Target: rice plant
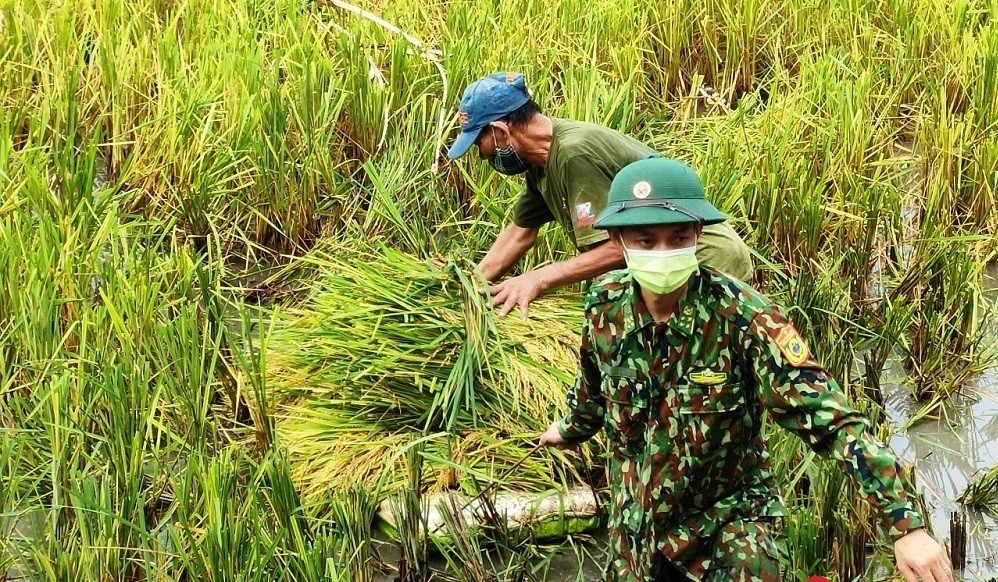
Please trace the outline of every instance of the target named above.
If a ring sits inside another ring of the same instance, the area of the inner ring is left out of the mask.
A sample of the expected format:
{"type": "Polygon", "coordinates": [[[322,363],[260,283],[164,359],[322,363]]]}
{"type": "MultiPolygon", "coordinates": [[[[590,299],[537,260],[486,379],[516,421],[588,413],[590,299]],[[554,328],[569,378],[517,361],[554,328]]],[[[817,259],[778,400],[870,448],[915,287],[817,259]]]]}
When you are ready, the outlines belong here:
{"type": "Polygon", "coordinates": [[[429,528],[427,522],[428,508],[421,493],[422,489],[423,448],[422,443],[416,443],[406,451],[407,486],[390,500],[388,505],[394,520],[401,552],[401,556],[398,565],[398,581],[403,582],[421,582],[430,578],[428,559],[429,543],[429,528]]]}
{"type": "Polygon", "coordinates": [[[998,467],[993,467],[967,486],[967,487],[957,500],[968,506],[989,512],[993,515],[998,515],[998,467]]]}
{"type": "Polygon", "coordinates": [[[479,498],[482,502],[475,514],[477,521],[474,525],[469,523],[462,503],[455,497],[447,497],[440,502],[438,509],[443,519],[445,534],[434,538],[434,542],[448,564],[450,572],[461,582],[519,581],[536,579],[531,575],[528,560],[536,553],[526,532],[515,533],[510,530],[505,516],[499,512],[487,495],[479,498]]]}

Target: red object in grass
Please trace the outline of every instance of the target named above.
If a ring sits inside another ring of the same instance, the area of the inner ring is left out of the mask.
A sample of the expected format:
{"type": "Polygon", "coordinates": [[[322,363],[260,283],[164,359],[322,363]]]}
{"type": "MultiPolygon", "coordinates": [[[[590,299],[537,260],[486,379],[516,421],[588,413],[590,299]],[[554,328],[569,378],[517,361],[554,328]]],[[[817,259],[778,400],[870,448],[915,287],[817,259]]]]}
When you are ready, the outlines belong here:
{"type": "Polygon", "coordinates": [[[830,582],[829,578],[828,578],[824,576],[816,575],[815,575],[808,577],[807,582],[830,582]]]}

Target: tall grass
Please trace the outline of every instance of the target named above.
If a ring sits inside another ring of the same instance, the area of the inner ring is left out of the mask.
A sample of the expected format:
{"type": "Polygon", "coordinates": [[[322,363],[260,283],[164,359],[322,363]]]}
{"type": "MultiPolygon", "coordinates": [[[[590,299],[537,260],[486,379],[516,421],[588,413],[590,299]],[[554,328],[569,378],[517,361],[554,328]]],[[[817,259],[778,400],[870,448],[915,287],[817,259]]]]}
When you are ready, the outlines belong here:
{"type": "MultiPolygon", "coordinates": [[[[964,382],[995,361],[980,321],[994,314],[981,289],[985,265],[996,253],[996,6],[977,0],[948,2],[768,0],[646,3],[629,0],[482,3],[365,1],[354,5],[398,27],[396,31],[340,2],[107,0],[43,3],[12,0],[0,6],[0,279],[0,578],[9,566],[32,577],[99,579],[370,578],[367,516],[377,499],[349,487],[354,466],[395,475],[388,491],[406,487],[404,451],[423,438],[424,488],[468,487],[502,473],[554,415],[571,375],[578,303],[568,295],[539,302],[529,325],[493,320],[460,278],[507,221],[519,187],[473,158],[445,161],[441,145],[454,136],[453,110],[463,85],[492,70],[521,70],[547,113],[598,122],[630,133],[697,167],[714,199],[758,253],[757,284],[784,302],[819,356],[864,410],[890,357],[902,359],[912,392],[927,405],[914,419],[937,414],[964,382]],[[287,262],[305,256],[271,281],[277,316],[267,322],[245,302],[232,270],[235,260],[287,262]]],[[[773,456],[793,513],[787,526],[792,571],[861,572],[855,554],[871,532],[857,494],[792,441],[775,440],[773,456]]],[[[552,228],[521,268],[571,255],[566,239],[552,228]]],[[[524,488],[559,486],[547,459],[526,464],[524,488]]]]}
{"type": "Polygon", "coordinates": [[[129,221],[115,188],[94,190],[93,179],[98,169],[93,147],[83,146],[79,156],[63,152],[26,151],[10,174],[12,203],[2,217],[4,289],[0,301],[5,337],[2,412],[5,444],[13,442],[18,455],[6,457],[7,471],[26,477],[11,480],[10,507],[33,514],[34,542],[11,540],[12,551],[32,566],[28,570],[54,573],[57,577],[107,579],[135,576],[153,577],[159,543],[153,534],[163,501],[162,478],[191,450],[209,450],[217,441],[219,336],[203,301],[203,282],[214,277],[209,268],[151,225],[129,221]]]}
{"type": "Polygon", "coordinates": [[[292,574],[302,580],[329,579],[335,572],[359,574],[370,569],[352,540],[368,539],[375,496],[368,490],[341,498],[343,523],[334,524],[309,513],[289,478],[287,463],[275,446],[257,458],[228,443],[244,430],[224,355],[230,352],[219,276],[225,267],[178,241],[168,226],[125,211],[120,185],[93,186],[102,169],[92,141],[63,151],[27,148],[5,164],[3,205],[0,214],[0,271],[6,284],[0,292],[0,334],[3,359],[0,389],[0,566],[30,578],[117,580],[280,578],[292,574]]]}

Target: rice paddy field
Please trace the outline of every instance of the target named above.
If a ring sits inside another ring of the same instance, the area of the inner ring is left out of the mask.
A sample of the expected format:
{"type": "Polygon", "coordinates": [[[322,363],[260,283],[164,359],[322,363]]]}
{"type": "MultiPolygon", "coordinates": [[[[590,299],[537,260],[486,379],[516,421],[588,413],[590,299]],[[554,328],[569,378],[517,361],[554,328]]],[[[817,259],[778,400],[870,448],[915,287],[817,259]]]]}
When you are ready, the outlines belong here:
{"type": "MultiPolygon", "coordinates": [[[[545,114],[604,123],[696,167],[714,204],[726,212],[756,254],[755,284],[786,306],[814,351],[909,466],[937,539],[953,545],[965,581],[998,577],[998,440],[994,262],[998,247],[998,4],[981,0],[561,0],[357,0],[0,0],[0,580],[401,580],[590,580],[600,576],[600,528],[565,538],[509,526],[491,502],[498,491],[549,497],[583,485],[606,497],[600,441],[577,452],[530,452],[540,432],[563,411],[564,393],[573,377],[581,314],[581,289],[563,289],[536,302],[527,321],[498,317],[478,294],[472,269],[509,218],[520,186],[471,156],[452,162],[443,154],[456,133],[456,106],[465,84],[496,70],[522,71],[545,114]],[[491,518],[473,528],[455,504],[442,509],[442,534],[425,536],[425,501],[452,492],[481,499],[491,518]],[[373,516],[388,504],[396,518],[396,541],[388,542],[373,516]]],[[[768,432],[775,471],[791,514],[780,525],[787,580],[823,573],[835,580],[900,580],[869,509],[853,484],[787,433],[768,432]]],[[[572,255],[568,239],[552,227],[519,267],[525,269],[572,255]]]]}

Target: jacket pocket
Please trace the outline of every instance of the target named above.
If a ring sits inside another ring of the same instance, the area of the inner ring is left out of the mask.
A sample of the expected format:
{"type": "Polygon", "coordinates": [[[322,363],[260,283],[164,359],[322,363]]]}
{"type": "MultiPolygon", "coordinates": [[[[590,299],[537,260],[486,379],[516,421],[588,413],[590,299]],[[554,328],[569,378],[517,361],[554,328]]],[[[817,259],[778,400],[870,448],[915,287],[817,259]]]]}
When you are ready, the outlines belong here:
{"type": "Polygon", "coordinates": [[[640,453],[644,440],[644,434],[648,416],[647,384],[635,378],[616,375],[607,375],[604,381],[604,390],[607,414],[604,422],[611,451],[631,457],[640,453]]]}
{"type": "Polygon", "coordinates": [[[742,383],[732,383],[715,386],[707,386],[691,384],[677,386],[677,412],[683,427],[683,433],[686,447],[691,455],[702,456],[724,448],[740,447],[746,434],[746,427],[751,421],[751,417],[745,389],[742,383]]]}

